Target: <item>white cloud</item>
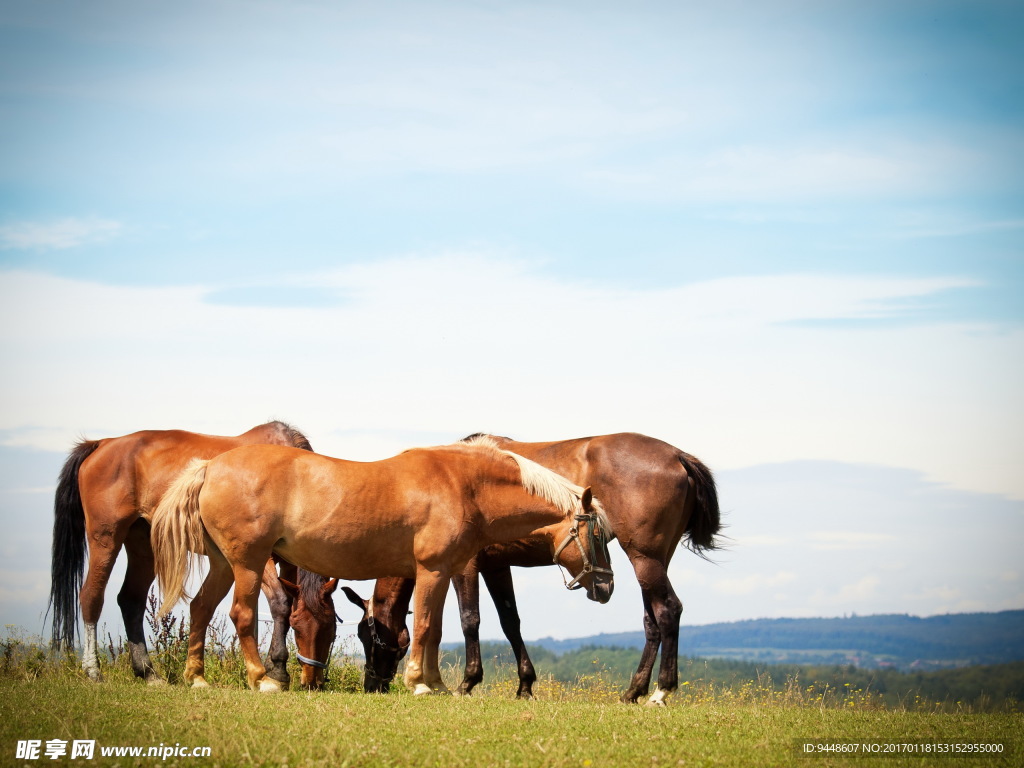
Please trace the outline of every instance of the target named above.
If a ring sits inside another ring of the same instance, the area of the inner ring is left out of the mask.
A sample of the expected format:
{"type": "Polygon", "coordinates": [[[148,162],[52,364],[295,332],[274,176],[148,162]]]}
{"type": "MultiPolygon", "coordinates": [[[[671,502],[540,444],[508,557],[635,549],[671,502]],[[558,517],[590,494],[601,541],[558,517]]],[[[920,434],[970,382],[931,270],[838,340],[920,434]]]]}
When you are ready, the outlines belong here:
{"type": "Polygon", "coordinates": [[[800,144],[756,144],[726,145],[657,158],[649,162],[631,162],[624,167],[598,163],[586,176],[608,195],[659,200],[668,199],[699,203],[759,203],[772,205],[865,199],[919,198],[956,190],[966,184],[982,184],[997,173],[991,159],[973,150],[951,144],[925,144],[907,141],[896,136],[878,146],[878,137],[861,140],[833,136],[827,144],[819,145],[811,138],[800,144]]]}
{"type": "Polygon", "coordinates": [[[891,534],[875,533],[859,531],[819,531],[807,533],[806,537],[811,543],[812,548],[822,550],[855,549],[864,549],[889,543],[898,538],[891,534]]]}
{"type": "Polygon", "coordinates": [[[1012,454],[1023,419],[1013,404],[1024,382],[1019,353],[1024,332],[979,335],[975,327],[944,325],[832,331],[787,325],[797,319],[898,317],[900,302],[969,283],[959,278],[903,279],[801,275],[733,278],[648,290],[592,287],[546,276],[529,263],[484,255],[451,254],[390,260],[293,279],[344,294],[344,304],[304,309],[221,306],[204,302],[204,296],[224,286],[157,288],[114,287],[23,272],[2,274],[0,344],[8,376],[0,383],[0,429],[9,430],[5,441],[64,450],[79,431],[108,434],[164,426],[233,433],[272,416],[297,421],[327,453],[353,444],[333,442],[342,431],[380,434],[375,451],[428,435],[457,437],[482,429],[540,438],[623,430],[645,431],[681,445],[719,468],[807,458],[878,462],[920,469],[962,487],[1024,495],[1024,480],[1000,458],[1012,454]],[[961,445],[973,445],[972,460],[964,462],[961,445]]]}
{"type": "Polygon", "coordinates": [[[845,585],[840,589],[836,599],[839,605],[854,603],[862,603],[875,598],[882,583],[881,577],[871,574],[862,577],[855,582],[845,585]]]}
{"type": "Polygon", "coordinates": [[[47,222],[15,222],[0,226],[0,250],[33,250],[38,251],[70,249],[84,245],[107,242],[117,237],[123,229],[122,223],[116,221],[96,218],[66,218],[47,222]]]}
{"type": "Polygon", "coordinates": [[[767,597],[773,588],[795,582],[798,577],[796,573],[791,571],[782,571],[770,575],[762,574],[751,574],[741,577],[727,577],[716,579],[712,588],[717,592],[727,595],[736,596],[760,593],[767,597]]]}

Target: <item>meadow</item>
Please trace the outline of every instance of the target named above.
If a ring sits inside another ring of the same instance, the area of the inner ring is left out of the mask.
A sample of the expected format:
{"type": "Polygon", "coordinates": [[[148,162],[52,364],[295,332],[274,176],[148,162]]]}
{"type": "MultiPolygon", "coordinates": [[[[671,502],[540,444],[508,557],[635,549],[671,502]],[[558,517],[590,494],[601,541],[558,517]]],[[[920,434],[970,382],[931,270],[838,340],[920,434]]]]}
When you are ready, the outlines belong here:
{"type": "MultiPolygon", "coordinates": [[[[209,649],[212,689],[192,690],[179,683],[151,688],[133,679],[125,658],[110,639],[102,685],[85,681],[74,658],[56,656],[45,648],[10,633],[0,649],[0,765],[63,764],[121,766],[183,765],[354,766],[571,766],[575,768],[645,766],[849,765],[866,758],[870,765],[1017,765],[1024,746],[1024,718],[1013,705],[983,711],[971,705],[913,700],[892,708],[876,694],[846,685],[824,692],[792,680],[780,686],[766,679],[722,683],[685,680],[667,708],[622,705],[616,699],[625,682],[598,669],[567,682],[543,675],[536,687],[537,701],[512,700],[514,670],[504,664],[488,670],[490,679],[471,697],[413,697],[396,681],[389,696],[358,693],[359,666],[344,648],[336,652],[327,691],[259,695],[244,689],[241,664],[229,633],[213,634],[209,649]],[[915,745],[898,749],[937,749],[919,745],[942,743],[1001,743],[1003,753],[975,756],[928,753],[864,758],[817,750],[820,739],[850,744],[915,745]],[[93,759],[45,758],[47,740],[94,740],[93,759]],[[168,756],[103,756],[100,749],[156,747],[168,756]],[[18,742],[40,741],[40,758],[18,760],[18,742]],[[209,747],[209,757],[191,757],[194,747],[209,747]]],[[[176,680],[181,628],[172,623],[153,656],[164,673],[176,680]]],[[[449,657],[444,671],[451,686],[458,677],[457,658],[449,657]]]]}

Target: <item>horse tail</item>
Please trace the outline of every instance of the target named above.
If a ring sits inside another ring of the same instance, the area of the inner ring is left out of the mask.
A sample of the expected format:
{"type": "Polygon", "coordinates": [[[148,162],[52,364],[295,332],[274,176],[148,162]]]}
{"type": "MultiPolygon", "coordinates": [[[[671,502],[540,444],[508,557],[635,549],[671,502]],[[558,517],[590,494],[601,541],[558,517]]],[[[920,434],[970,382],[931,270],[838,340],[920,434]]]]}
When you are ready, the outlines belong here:
{"type": "Polygon", "coordinates": [[[680,450],[678,458],[692,481],[695,493],[695,509],[688,522],[685,533],[687,538],[686,547],[701,557],[706,557],[705,552],[721,548],[716,538],[721,529],[721,518],[716,484],[711,470],[697,458],[680,450]]]}
{"type": "Polygon", "coordinates": [[[82,464],[99,446],[101,442],[82,439],[73,448],[60,472],[54,502],[54,520],[51,556],[51,587],[47,612],[53,610],[52,641],[53,648],[74,647],[79,613],[79,592],[83,582],[87,545],[85,530],[85,515],[78,482],[79,471],[82,464]]]}
{"type": "Polygon", "coordinates": [[[163,599],[159,612],[160,616],[166,615],[179,600],[190,597],[185,593],[185,584],[191,572],[193,561],[189,553],[205,554],[205,529],[200,516],[199,495],[204,483],[209,460],[193,459],[186,469],[172,482],[154,511],[151,520],[151,540],[154,552],[155,572],[163,599]]]}

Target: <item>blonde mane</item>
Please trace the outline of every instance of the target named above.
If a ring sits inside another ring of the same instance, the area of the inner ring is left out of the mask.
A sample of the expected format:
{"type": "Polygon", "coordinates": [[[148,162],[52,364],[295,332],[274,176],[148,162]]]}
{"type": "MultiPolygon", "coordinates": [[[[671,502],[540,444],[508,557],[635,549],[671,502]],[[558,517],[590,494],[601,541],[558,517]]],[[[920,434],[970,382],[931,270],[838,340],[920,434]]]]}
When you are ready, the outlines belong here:
{"type": "MultiPolygon", "coordinates": [[[[513,459],[518,465],[524,489],[531,494],[543,498],[552,504],[567,516],[582,511],[581,499],[585,489],[573,483],[566,478],[527,458],[501,448],[493,438],[488,435],[475,435],[465,440],[461,444],[476,445],[490,449],[513,459]]],[[[592,506],[600,525],[609,536],[613,535],[603,508],[595,496],[592,500],[592,506]]]]}

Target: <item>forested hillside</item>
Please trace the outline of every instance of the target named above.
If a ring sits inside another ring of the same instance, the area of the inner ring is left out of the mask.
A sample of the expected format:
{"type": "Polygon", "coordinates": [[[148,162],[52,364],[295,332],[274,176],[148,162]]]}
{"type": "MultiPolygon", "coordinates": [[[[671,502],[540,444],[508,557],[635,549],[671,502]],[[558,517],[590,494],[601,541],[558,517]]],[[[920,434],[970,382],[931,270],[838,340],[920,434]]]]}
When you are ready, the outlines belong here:
{"type": "MultiPolygon", "coordinates": [[[[923,618],[906,615],[851,616],[844,618],[764,619],[681,628],[679,649],[687,656],[779,663],[852,665],[864,668],[895,668],[908,671],[1009,663],[1024,660],[1024,610],[993,613],[953,614],[923,618]]],[[[643,632],[627,632],[561,640],[543,638],[533,643],[557,654],[587,646],[639,648],[644,644],[643,632]]]]}

